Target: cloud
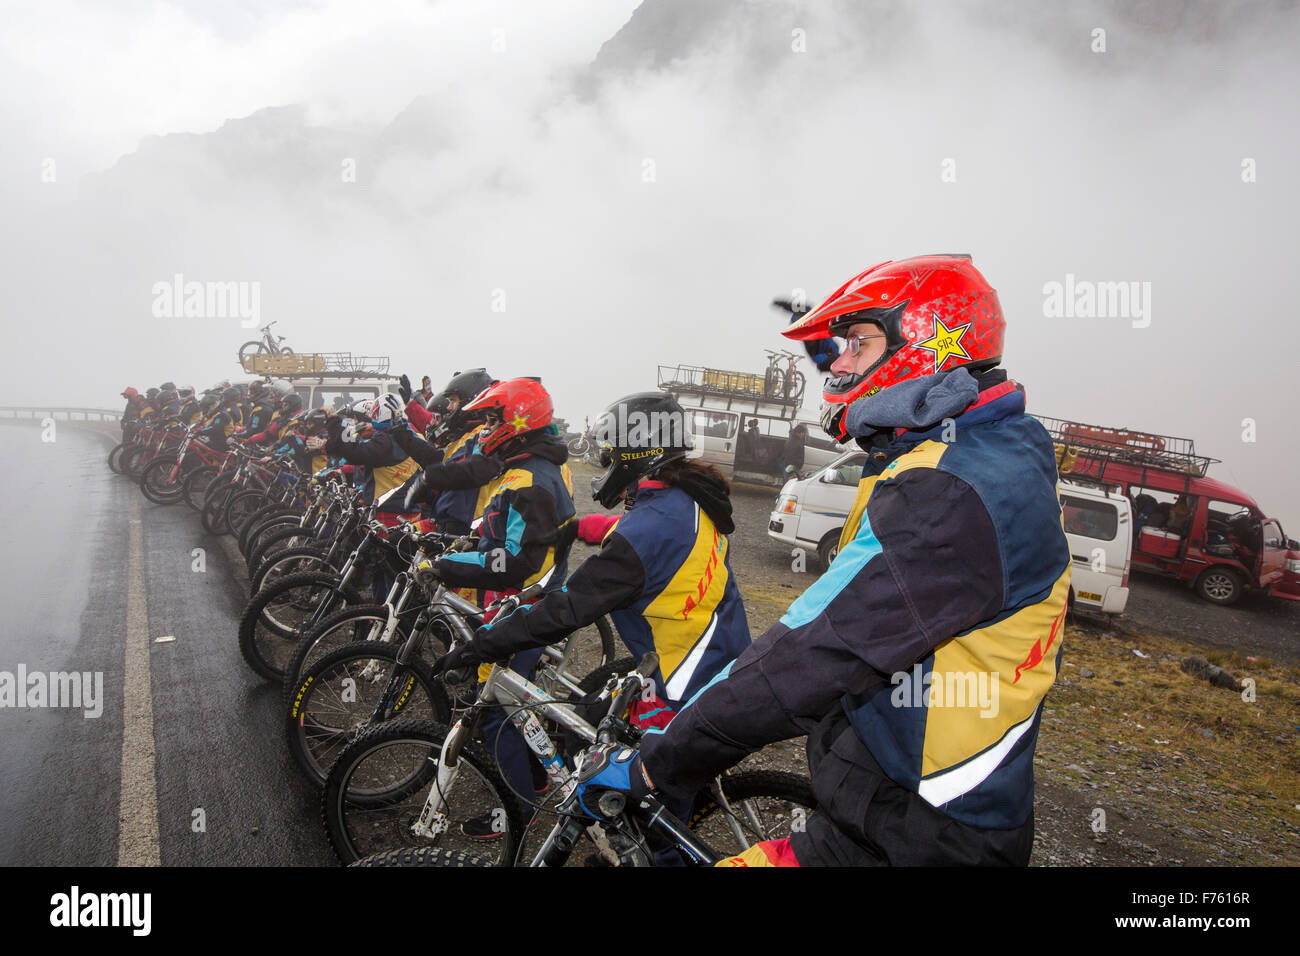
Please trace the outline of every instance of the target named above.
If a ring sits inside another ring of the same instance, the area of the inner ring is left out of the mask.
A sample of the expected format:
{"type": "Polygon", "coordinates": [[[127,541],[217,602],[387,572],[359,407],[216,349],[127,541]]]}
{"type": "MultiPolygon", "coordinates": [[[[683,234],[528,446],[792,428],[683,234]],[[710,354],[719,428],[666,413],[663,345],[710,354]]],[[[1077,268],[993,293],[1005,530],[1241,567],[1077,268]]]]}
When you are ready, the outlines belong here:
{"type": "MultiPolygon", "coordinates": [[[[562,415],[577,421],[623,393],[653,386],[658,363],[762,369],[765,349],[785,348],[769,298],[802,287],[814,300],[871,263],[932,251],[967,252],[998,289],[1009,320],[1007,368],[1027,386],[1032,409],[1062,417],[1192,436],[1289,526],[1300,520],[1289,481],[1300,455],[1283,436],[1296,389],[1286,341],[1285,292],[1300,196],[1293,176],[1300,136],[1285,117],[1296,82],[1294,14],[1260,13],[1227,27],[1208,15],[1167,24],[1103,2],[1023,22],[1012,5],[984,3],[961,12],[902,4],[739,4],[672,31],[639,10],[618,43],[600,44],[627,20],[631,2],[592,16],[582,4],[390,4],[375,8],[326,3],[307,7],[139,7],[134,21],[69,8],[87,18],[66,37],[46,15],[28,15],[13,35],[34,40],[12,71],[46,78],[30,108],[5,97],[32,170],[42,141],[74,143],[93,175],[61,194],[28,175],[13,206],[15,229],[0,245],[14,269],[12,345],[42,355],[56,343],[80,402],[173,376],[204,382],[232,374],[234,349],[247,337],[235,322],[161,322],[148,315],[150,284],[166,277],[262,282],[264,316],[296,347],[392,354],[398,369],[439,378],[480,363],[499,375],[542,374],[562,415]],[[1065,278],[1152,283],[1151,326],[1120,319],[1047,319],[1042,287],[1065,278]],[[59,60],[81,55],[76,75],[51,77],[59,60]],[[1107,27],[1107,53],[1090,50],[1096,22],[1107,27]],[[1258,420],[1259,443],[1242,443],[1240,422],[1258,420]],[[493,25],[505,29],[507,53],[490,52],[493,25]],[[1245,158],[1256,161],[1257,182],[1242,182],[1245,158]],[[170,43],[166,55],[150,60],[148,46],[170,43]]],[[[46,386],[35,370],[9,382],[19,392],[46,386]]]]}

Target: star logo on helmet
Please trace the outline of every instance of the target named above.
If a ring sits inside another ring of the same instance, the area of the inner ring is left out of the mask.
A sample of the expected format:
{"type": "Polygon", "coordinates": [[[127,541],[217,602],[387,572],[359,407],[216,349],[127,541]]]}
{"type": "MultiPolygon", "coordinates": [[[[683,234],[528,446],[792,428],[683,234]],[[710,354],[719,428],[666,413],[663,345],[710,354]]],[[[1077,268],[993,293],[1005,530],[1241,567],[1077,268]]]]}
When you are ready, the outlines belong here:
{"type": "Polygon", "coordinates": [[[933,336],[926,341],[914,343],[914,347],[928,350],[934,353],[934,372],[941,371],[948,359],[953,358],[970,362],[971,358],[962,345],[962,340],[970,327],[970,323],[952,328],[946,327],[936,312],[931,312],[935,325],[933,336]]]}
{"type": "Polygon", "coordinates": [[[526,430],[528,423],[527,417],[521,414],[517,413],[512,420],[511,423],[517,433],[526,430]]]}

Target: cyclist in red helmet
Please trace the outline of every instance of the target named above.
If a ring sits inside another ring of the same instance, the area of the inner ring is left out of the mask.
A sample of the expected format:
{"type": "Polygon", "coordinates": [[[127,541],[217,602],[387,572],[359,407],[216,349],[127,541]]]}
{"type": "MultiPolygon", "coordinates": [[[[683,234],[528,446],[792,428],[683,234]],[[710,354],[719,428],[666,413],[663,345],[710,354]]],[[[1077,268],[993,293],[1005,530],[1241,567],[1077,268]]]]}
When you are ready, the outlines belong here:
{"type": "Polygon", "coordinates": [[[1027,864],[1033,841],[1033,759],[1042,703],[1058,667],[1071,561],[1061,522],[1053,445],[1043,426],[1025,414],[1024,392],[999,369],[1005,323],[996,294],[966,256],[936,255],[880,264],[856,276],[784,332],[798,341],[839,337],[844,344],[824,391],[826,428],[836,439],[852,438],[871,453],[834,562],[750,648],[676,716],[665,732],[646,734],[638,757],[598,774],[585,786],[658,787],[667,795],[689,792],[769,742],[804,735],[818,809],[791,838],[767,841],[726,862],[732,865],[1027,864]]]}
{"type": "MultiPolygon", "coordinates": [[[[539,581],[545,582],[544,594],[562,588],[567,574],[567,558],[578,528],[572,494],[572,478],[565,463],[569,454],[553,423],[552,400],[539,380],[531,378],[515,378],[491,384],[465,405],[462,412],[482,417],[484,423],[478,433],[476,454],[501,461],[504,470],[485,489],[486,506],[482,509],[477,550],[445,556],[434,562],[434,570],[449,586],[482,590],[484,604],[499,595],[513,593],[539,581]]],[[[491,708],[481,727],[482,739],[489,748],[499,740],[495,754],[511,788],[519,795],[529,796],[540,779],[533,776],[534,761],[523,740],[500,708],[491,708]]],[[[501,836],[490,815],[462,822],[462,831],[469,837],[491,839],[501,836]]],[[[510,668],[529,677],[540,658],[543,648],[529,648],[511,657],[510,668]]]]}
{"type": "Polygon", "coordinates": [[[120,425],[125,437],[129,437],[128,433],[133,434],[138,427],[140,420],[140,410],[144,405],[144,401],[135,387],[128,387],[120,394],[128,401],[120,417],[120,425]]]}

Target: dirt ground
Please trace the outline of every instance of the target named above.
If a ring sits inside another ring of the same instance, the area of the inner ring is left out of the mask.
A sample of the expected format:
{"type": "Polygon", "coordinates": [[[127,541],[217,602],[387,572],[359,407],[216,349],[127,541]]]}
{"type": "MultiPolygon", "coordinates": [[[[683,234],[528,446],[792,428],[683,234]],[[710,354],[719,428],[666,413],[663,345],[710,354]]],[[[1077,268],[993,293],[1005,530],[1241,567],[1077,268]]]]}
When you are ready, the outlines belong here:
{"type": "MultiPolygon", "coordinates": [[[[1130,612],[1117,623],[1074,617],[1067,621],[1061,674],[1045,705],[1036,756],[1035,844],[1032,865],[1298,865],[1300,856],[1300,628],[1293,628],[1299,608],[1251,599],[1237,608],[1197,607],[1195,598],[1165,581],[1135,585],[1130,612]],[[1214,687],[1181,671],[1180,661],[1195,653],[1254,683],[1253,694],[1214,687]]],[[[766,525],[778,490],[741,485],[733,495],[737,528],[731,539],[731,563],[744,597],[752,634],[760,636],[820,573],[816,559],[799,557],[766,535],[766,525]]],[[[746,764],[807,773],[802,739],[773,745],[750,758],[746,764]]],[[[596,511],[588,489],[597,469],[575,463],[575,502],[581,515],[596,511]]],[[[593,550],[579,542],[571,559],[571,568],[593,550]]]]}

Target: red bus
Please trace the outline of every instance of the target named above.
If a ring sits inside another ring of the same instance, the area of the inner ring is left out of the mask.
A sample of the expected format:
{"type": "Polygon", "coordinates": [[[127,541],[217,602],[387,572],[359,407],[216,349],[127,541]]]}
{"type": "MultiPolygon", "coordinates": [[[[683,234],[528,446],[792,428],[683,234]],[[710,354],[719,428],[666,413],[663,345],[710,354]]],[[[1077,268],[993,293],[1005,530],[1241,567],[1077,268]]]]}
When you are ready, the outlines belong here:
{"type": "Polygon", "coordinates": [[[1248,590],[1259,590],[1271,597],[1300,601],[1300,542],[1286,537],[1278,520],[1267,517],[1252,498],[1239,489],[1204,475],[1215,459],[1197,455],[1192,440],[1039,417],[1056,441],[1059,467],[1062,476],[1081,477],[1118,487],[1131,500],[1133,516],[1132,569],[1184,580],[1205,600],[1224,605],[1234,603],[1248,590]]]}

